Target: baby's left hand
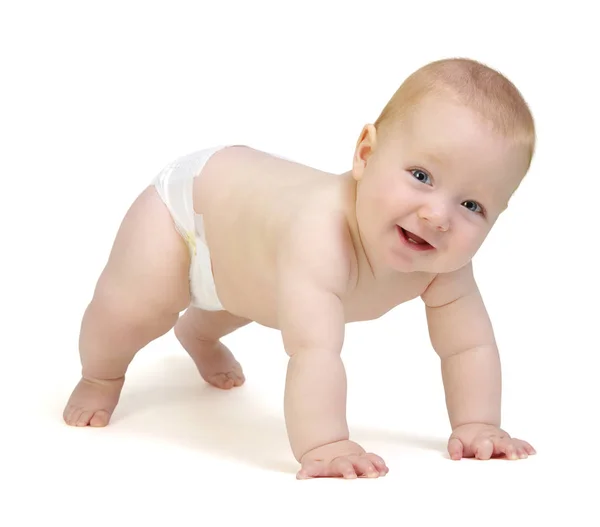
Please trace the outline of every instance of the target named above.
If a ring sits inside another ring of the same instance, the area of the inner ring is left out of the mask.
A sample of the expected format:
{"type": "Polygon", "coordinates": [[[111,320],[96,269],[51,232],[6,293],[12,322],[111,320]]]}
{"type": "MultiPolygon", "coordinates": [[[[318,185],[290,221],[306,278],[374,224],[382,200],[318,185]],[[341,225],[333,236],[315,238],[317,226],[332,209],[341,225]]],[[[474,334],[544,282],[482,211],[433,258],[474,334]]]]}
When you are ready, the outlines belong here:
{"type": "Polygon", "coordinates": [[[533,447],[527,442],[517,439],[511,438],[509,434],[497,427],[486,424],[471,423],[457,427],[453,432],[448,443],[448,452],[452,460],[458,460],[464,457],[474,457],[481,460],[487,460],[494,456],[505,454],[507,458],[512,460],[525,458],[536,453],[533,447]]]}

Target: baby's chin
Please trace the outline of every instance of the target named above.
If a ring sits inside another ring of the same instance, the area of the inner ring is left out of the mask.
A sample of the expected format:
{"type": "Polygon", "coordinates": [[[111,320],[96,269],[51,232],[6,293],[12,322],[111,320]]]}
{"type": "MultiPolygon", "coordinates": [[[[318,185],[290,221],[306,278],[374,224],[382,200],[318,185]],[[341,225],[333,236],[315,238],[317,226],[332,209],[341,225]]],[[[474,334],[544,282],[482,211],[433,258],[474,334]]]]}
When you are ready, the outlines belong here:
{"type": "Polygon", "coordinates": [[[441,262],[432,266],[434,268],[431,272],[438,274],[445,274],[453,272],[459,270],[470,262],[472,258],[471,256],[463,258],[445,262],[441,262]]]}
{"type": "Polygon", "coordinates": [[[453,272],[465,266],[471,261],[472,257],[463,257],[463,258],[448,260],[449,259],[440,258],[430,262],[428,262],[421,266],[416,265],[412,272],[419,272],[435,274],[445,274],[453,272]]]}

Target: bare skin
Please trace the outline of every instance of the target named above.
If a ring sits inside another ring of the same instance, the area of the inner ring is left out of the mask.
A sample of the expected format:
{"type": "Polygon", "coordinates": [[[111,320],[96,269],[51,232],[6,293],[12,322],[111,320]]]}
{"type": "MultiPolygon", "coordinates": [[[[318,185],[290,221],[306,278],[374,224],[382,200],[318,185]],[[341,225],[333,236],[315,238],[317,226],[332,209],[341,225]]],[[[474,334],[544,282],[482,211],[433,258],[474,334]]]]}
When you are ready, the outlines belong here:
{"type": "Polygon", "coordinates": [[[437,105],[411,128],[417,139],[404,139],[404,149],[379,137],[372,126],[365,126],[357,144],[351,172],[331,174],[245,147],[229,147],[214,154],[194,182],[194,209],[203,215],[217,292],[226,311],[204,312],[191,307],[188,286],[189,254],[164,205],[152,188],[145,190],[125,217],[110,256],[82,322],[80,346],[83,374],[64,411],[65,422],[75,426],[106,426],[116,406],[129,363],[140,349],[172,328],[206,382],[227,390],[245,382],[241,367],[219,338],[252,321],[281,331],[283,346],[289,358],[285,395],[285,417],[292,453],[301,466],[298,477],[380,477],[389,471],[384,460],[351,440],[346,419],[346,377],[341,355],[345,323],[378,318],[401,303],[421,296],[425,304],[432,343],[441,360],[447,406],[453,431],[448,448],[452,457],[473,456],[485,459],[500,453],[518,457],[534,453],[533,447],[500,430],[500,368],[493,333],[469,264],[519,180],[522,157],[492,135],[470,114],[437,105]],[[419,145],[429,141],[428,152],[441,144],[458,153],[446,164],[432,165],[445,178],[440,190],[429,190],[429,161],[419,145]],[[430,242],[432,250],[418,251],[400,233],[402,227],[430,242]],[[476,207],[465,208],[462,199],[472,199],[471,193],[486,203],[487,216],[481,216],[476,207]],[[403,151],[410,153],[411,162],[398,156],[403,151]],[[457,134],[455,124],[460,121],[464,130],[457,134]]]}
{"type": "MultiPolygon", "coordinates": [[[[107,265],[99,279],[94,296],[83,317],[80,344],[83,373],[64,410],[64,419],[68,424],[78,426],[106,426],[118,402],[128,365],[139,350],[174,327],[175,335],[191,357],[204,380],[217,387],[224,389],[240,386],[245,380],[241,367],[229,349],[220,342],[221,337],[253,321],[279,330],[278,313],[273,300],[276,295],[275,262],[280,238],[287,238],[294,211],[301,212],[307,199],[312,199],[315,207],[321,207],[320,202],[334,203],[335,209],[324,219],[331,224],[333,236],[345,237],[347,259],[354,258],[353,281],[358,282],[358,264],[347,224],[339,224],[340,212],[344,218],[354,198],[351,178],[338,176],[335,180],[324,179],[328,174],[245,147],[231,147],[214,155],[195,184],[194,205],[198,213],[203,213],[218,293],[227,310],[212,312],[190,307],[187,285],[188,254],[167,210],[152,188],[146,189],[128,211],[118,232],[107,265]],[[248,193],[262,196],[267,207],[250,207],[245,197],[248,193]],[[149,304],[148,291],[176,291],[166,296],[155,294],[149,304]],[[151,255],[164,254],[164,258],[157,264],[151,255]],[[156,311],[167,312],[164,317],[157,321],[156,311]],[[141,262],[147,262],[149,267],[140,273],[141,262]],[[125,317],[120,313],[125,305],[130,306],[125,317]],[[107,317],[105,311],[117,310],[113,317],[107,317]],[[253,231],[262,243],[252,242],[253,231]],[[222,208],[210,207],[221,200],[222,208]],[[237,210],[238,214],[227,214],[226,210],[237,210]],[[290,193],[285,190],[291,183],[294,187],[290,193]],[[121,337],[125,331],[128,336],[127,343],[121,337]],[[96,356],[103,357],[100,368],[96,356]],[[278,216],[280,221],[265,221],[278,216]]],[[[401,280],[378,282],[364,271],[362,258],[360,285],[346,295],[347,321],[366,320],[380,316],[401,302],[418,296],[431,279],[430,275],[405,277],[401,280]]]]}
{"type": "Polygon", "coordinates": [[[203,379],[210,384],[221,389],[229,389],[240,386],[246,381],[241,366],[230,351],[219,339],[241,327],[246,325],[252,321],[232,315],[226,311],[205,311],[191,306],[178,321],[174,329],[176,337],[193,360],[203,379]]]}
{"type": "MultiPolygon", "coordinates": [[[[219,339],[249,322],[234,316],[225,311],[210,312],[190,307],[176,323],[174,329],[177,338],[194,362],[202,378],[208,383],[218,388],[225,389],[241,386],[245,381],[242,368],[231,352],[219,339]],[[211,330],[203,333],[199,327],[207,323],[211,324],[211,330]]],[[[107,425],[118,402],[125,380],[124,376],[114,379],[104,379],[90,376],[82,378],[74,390],[64,411],[64,418],[67,423],[74,426],[88,426],[101,427],[107,425]]]]}
{"type": "Polygon", "coordinates": [[[84,313],[80,338],[80,352],[83,366],[82,377],[70,397],[63,414],[66,423],[75,426],[106,426],[119,400],[127,368],[136,353],[152,340],[164,334],[175,326],[175,335],[192,358],[205,381],[219,388],[226,389],[241,385],[245,380],[240,366],[228,348],[218,339],[251,321],[230,314],[226,311],[210,312],[191,307],[179,318],[179,313],[189,301],[189,294],[186,288],[187,272],[185,267],[188,257],[161,201],[152,189],[146,189],[134,203],[126,215],[117,236],[108,262],[99,280],[92,300],[84,313]],[[153,274],[155,289],[143,288],[144,282],[136,278],[140,269],[129,257],[135,255],[145,262],[143,256],[154,249],[154,243],[163,250],[169,247],[178,257],[157,264],[152,260],[146,271],[153,274]],[[166,296],[156,295],[157,290],[169,292],[166,296]],[[146,223],[146,217],[153,218],[154,223],[146,223]],[[125,249],[130,252],[126,259],[123,255],[125,249]]]}

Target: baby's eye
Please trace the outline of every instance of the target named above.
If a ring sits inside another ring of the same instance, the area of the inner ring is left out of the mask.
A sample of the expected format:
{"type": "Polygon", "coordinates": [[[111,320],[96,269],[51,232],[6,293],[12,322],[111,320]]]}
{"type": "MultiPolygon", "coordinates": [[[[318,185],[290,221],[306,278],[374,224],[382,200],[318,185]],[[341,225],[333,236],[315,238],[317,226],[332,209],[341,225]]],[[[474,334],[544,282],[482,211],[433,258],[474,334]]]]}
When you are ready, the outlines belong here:
{"type": "Polygon", "coordinates": [[[422,170],[418,169],[414,169],[410,171],[413,176],[417,180],[426,184],[430,184],[430,177],[427,173],[422,170]]]}
{"type": "Polygon", "coordinates": [[[469,210],[476,213],[483,213],[483,209],[477,202],[470,200],[466,201],[461,204],[463,205],[469,210]]]}

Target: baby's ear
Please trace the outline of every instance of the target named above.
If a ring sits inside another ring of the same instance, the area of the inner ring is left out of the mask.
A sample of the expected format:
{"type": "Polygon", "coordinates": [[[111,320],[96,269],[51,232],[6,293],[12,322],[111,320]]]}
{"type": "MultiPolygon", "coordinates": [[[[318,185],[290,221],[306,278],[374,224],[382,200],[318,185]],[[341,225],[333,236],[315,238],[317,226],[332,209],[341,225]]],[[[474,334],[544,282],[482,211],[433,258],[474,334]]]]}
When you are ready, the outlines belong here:
{"type": "Polygon", "coordinates": [[[366,124],[363,128],[355,149],[352,172],[354,179],[358,181],[362,179],[363,174],[368,158],[372,153],[375,146],[377,133],[373,124],[366,124]]]}
{"type": "Polygon", "coordinates": [[[365,162],[363,161],[355,154],[353,161],[352,172],[352,176],[354,180],[359,181],[362,179],[364,171],[365,166],[365,162]]]}

